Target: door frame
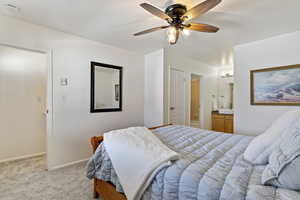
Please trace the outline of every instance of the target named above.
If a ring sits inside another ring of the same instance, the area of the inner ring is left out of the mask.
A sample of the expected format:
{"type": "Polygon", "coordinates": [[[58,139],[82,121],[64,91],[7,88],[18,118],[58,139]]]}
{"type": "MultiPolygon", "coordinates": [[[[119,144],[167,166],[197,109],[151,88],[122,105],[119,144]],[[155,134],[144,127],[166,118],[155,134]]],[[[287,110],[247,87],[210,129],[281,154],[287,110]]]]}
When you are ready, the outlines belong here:
{"type": "Polygon", "coordinates": [[[46,84],[46,112],[47,110],[46,117],[46,142],[45,140],[46,148],[46,170],[48,170],[49,156],[49,144],[50,138],[53,134],[54,119],[53,116],[53,53],[52,49],[35,49],[20,45],[14,45],[2,43],[0,43],[1,46],[4,46],[22,50],[28,51],[45,54],[46,56],[47,77],[46,84]]]}

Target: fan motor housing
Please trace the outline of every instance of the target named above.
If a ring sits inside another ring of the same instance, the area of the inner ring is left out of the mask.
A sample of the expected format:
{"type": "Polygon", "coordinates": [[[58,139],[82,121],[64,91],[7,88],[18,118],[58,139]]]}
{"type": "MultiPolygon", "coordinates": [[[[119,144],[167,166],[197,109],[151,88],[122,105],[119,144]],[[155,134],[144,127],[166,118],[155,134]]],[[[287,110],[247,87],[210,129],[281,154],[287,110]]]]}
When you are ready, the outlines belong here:
{"type": "Polygon", "coordinates": [[[187,10],[186,6],[185,6],[181,4],[174,4],[172,5],[167,7],[165,11],[165,13],[169,16],[174,19],[175,18],[181,18],[187,11],[187,10]]]}

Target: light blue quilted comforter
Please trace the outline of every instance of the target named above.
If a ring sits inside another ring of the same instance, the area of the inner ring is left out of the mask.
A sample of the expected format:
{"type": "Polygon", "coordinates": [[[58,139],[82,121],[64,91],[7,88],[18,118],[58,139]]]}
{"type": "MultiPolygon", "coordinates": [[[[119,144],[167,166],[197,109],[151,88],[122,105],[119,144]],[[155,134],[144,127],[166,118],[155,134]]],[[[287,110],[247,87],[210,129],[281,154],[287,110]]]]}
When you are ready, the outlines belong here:
{"type": "MultiPolygon", "coordinates": [[[[261,185],[261,174],[266,166],[254,166],[243,159],[243,153],[252,139],[252,137],[236,135],[225,134],[183,126],[168,126],[154,130],[154,134],[162,140],[167,146],[181,155],[181,158],[170,166],[159,171],[146,191],[143,196],[143,200],[243,200],[300,200],[300,193],[295,191],[280,189],[274,187],[261,185]]],[[[118,192],[122,192],[122,188],[103,145],[100,145],[96,152],[90,160],[87,167],[87,177],[92,178],[96,178],[111,182],[116,186],[118,192]]]]}

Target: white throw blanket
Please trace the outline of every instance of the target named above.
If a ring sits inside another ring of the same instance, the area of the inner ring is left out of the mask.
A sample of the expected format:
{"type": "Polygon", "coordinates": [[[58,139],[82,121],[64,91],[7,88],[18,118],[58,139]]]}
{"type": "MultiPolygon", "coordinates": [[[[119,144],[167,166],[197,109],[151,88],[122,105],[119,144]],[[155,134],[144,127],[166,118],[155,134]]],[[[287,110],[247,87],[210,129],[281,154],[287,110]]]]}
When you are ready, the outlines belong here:
{"type": "Polygon", "coordinates": [[[171,150],[165,145],[148,129],[144,127],[133,127],[128,129],[116,130],[104,134],[104,146],[111,160],[113,166],[117,174],[126,196],[128,200],[139,200],[157,172],[163,167],[170,165],[170,161],[178,159],[179,157],[178,153],[171,150]]]}

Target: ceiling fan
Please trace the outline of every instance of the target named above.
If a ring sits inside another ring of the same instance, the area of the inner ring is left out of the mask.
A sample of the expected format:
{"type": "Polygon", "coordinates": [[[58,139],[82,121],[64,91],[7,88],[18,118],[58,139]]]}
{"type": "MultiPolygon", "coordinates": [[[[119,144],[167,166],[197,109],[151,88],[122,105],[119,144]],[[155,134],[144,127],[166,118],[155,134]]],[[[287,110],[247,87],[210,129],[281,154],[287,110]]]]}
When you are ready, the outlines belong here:
{"type": "Polygon", "coordinates": [[[202,15],[210,10],[219,4],[222,0],[207,0],[199,4],[188,10],[185,5],[179,4],[175,4],[171,5],[166,8],[165,12],[147,3],[140,4],[140,6],[152,14],[166,21],[170,25],[161,26],[145,30],[134,34],[134,36],[137,36],[168,28],[167,34],[169,43],[173,45],[178,41],[180,33],[189,30],[201,32],[216,33],[220,28],[210,25],[206,24],[192,23],[187,22],[192,19],[202,15]]]}

